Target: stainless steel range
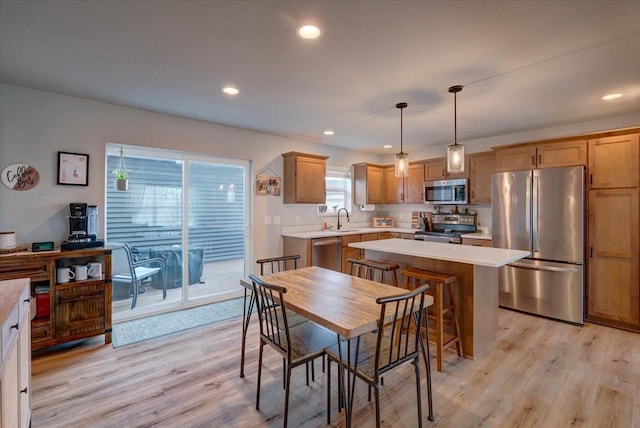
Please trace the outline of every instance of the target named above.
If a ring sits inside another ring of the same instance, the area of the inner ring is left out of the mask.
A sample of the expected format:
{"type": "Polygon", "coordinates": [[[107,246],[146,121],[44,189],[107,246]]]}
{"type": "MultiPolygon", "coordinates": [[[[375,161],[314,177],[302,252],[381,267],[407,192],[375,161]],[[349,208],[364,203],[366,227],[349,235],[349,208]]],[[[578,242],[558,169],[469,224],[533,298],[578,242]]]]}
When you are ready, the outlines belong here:
{"type": "Polygon", "coordinates": [[[461,244],[461,235],[469,233],[474,233],[476,230],[476,214],[436,214],[429,212],[421,212],[419,215],[419,226],[420,230],[414,233],[414,239],[435,242],[461,244]]]}

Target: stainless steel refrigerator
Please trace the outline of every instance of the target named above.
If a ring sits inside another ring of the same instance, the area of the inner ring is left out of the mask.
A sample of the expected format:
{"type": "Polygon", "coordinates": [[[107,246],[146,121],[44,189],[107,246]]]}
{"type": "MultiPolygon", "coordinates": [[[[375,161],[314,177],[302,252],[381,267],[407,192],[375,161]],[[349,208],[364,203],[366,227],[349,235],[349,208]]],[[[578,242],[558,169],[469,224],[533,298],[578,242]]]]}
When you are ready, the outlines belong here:
{"type": "Polygon", "coordinates": [[[492,247],[531,251],[530,257],[512,263],[500,269],[499,280],[499,302],[500,306],[579,324],[584,324],[584,299],[585,169],[579,166],[496,173],[492,175],[492,247]]]}

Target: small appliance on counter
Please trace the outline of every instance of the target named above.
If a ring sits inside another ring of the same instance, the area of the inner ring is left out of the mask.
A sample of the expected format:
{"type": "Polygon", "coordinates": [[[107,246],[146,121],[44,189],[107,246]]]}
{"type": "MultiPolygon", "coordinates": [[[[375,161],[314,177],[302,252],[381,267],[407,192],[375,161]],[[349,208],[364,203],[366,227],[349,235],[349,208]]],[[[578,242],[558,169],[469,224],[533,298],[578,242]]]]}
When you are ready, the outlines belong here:
{"type": "Polygon", "coordinates": [[[388,228],[394,227],[394,218],[389,216],[389,212],[377,212],[375,216],[371,217],[371,227],[379,228],[390,227],[388,228]]]}
{"type": "Polygon", "coordinates": [[[97,206],[84,203],[70,203],[69,208],[70,214],[68,218],[69,222],[70,233],[68,239],[62,242],[61,247],[62,251],[74,250],[86,248],[100,247],[104,246],[104,240],[97,240],[97,219],[98,215],[97,206]]]}

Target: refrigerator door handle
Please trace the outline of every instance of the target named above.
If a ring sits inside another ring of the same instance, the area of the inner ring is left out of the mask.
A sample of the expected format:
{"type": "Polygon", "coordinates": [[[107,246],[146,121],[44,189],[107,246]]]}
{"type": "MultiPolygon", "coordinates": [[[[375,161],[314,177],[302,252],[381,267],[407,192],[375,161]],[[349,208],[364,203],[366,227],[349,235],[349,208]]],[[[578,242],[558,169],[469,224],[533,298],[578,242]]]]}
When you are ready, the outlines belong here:
{"type": "Polygon", "coordinates": [[[563,268],[550,266],[534,265],[522,263],[514,262],[509,264],[509,266],[534,270],[548,271],[555,272],[574,273],[578,272],[578,269],[573,267],[569,268],[563,268]]]}
{"type": "Polygon", "coordinates": [[[539,238],[539,177],[534,174],[532,185],[532,225],[533,231],[532,238],[533,252],[536,253],[540,251],[539,238]]]}
{"type": "Polygon", "coordinates": [[[532,180],[529,175],[526,179],[525,205],[525,231],[527,235],[528,239],[528,247],[531,248],[531,203],[532,197],[531,192],[532,184],[532,180]]]}

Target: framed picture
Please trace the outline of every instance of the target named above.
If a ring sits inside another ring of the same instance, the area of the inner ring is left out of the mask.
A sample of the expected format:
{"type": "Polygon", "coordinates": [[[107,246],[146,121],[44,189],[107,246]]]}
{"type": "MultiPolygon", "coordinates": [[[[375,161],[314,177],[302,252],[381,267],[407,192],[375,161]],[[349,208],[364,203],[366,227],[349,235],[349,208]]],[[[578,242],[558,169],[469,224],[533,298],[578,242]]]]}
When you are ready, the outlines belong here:
{"type": "Polygon", "coordinates": [[[89,154],[83,154],[62,152],[58,151],[58,175],[57,184],[66,185],[71,185],[88,186],[88,174],[89,154]]]}
{"type": "Polygon", "coordinates": [[[277,176],[256,175],[256,194],[267,194],[275,196],[280,196],[280,186],[281,178],[277,176]]]}

